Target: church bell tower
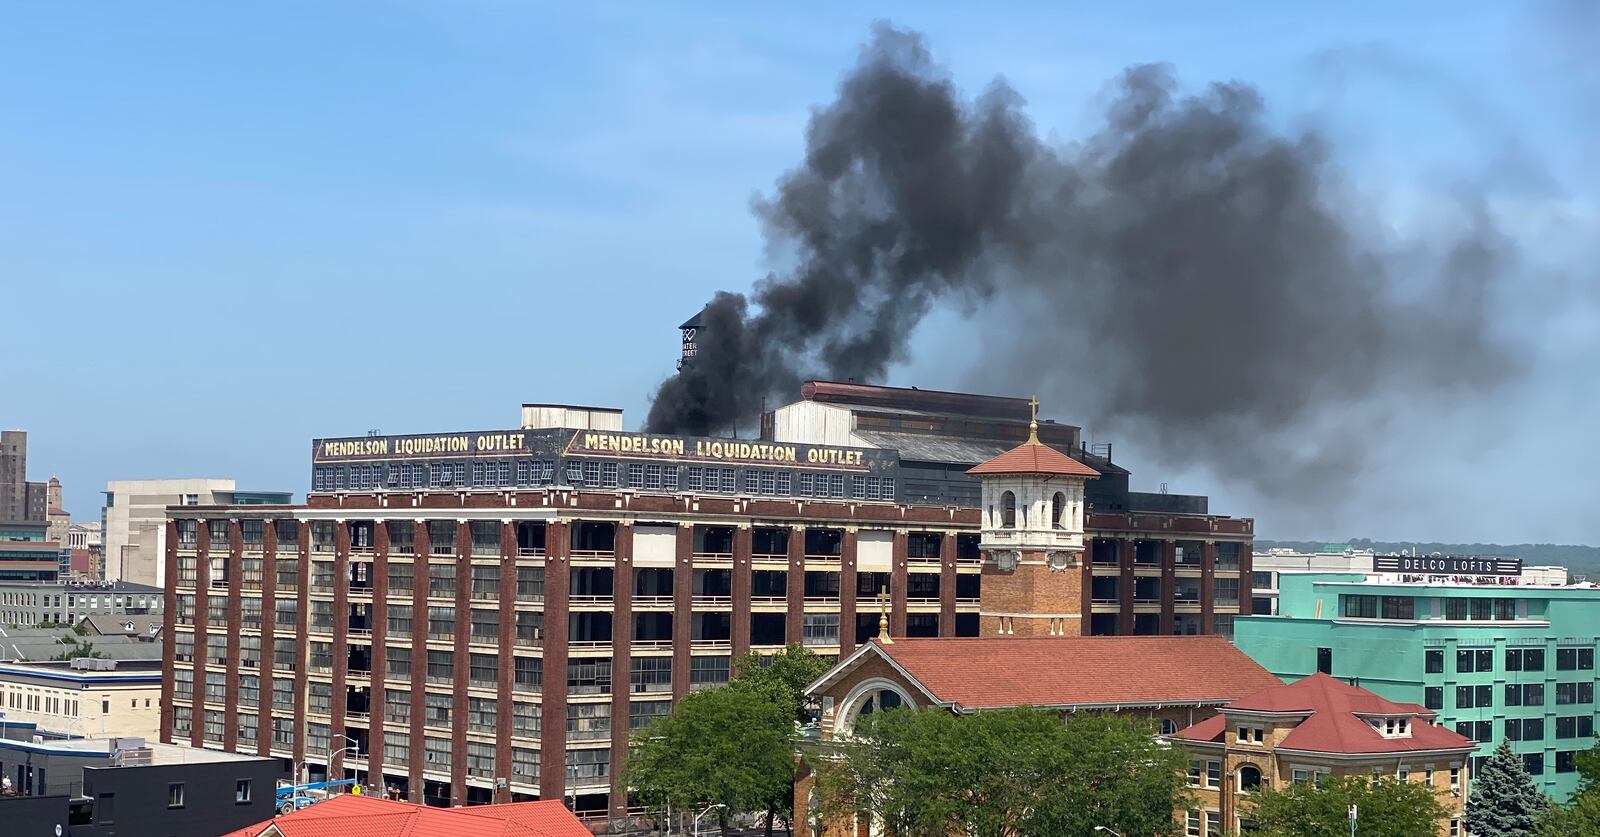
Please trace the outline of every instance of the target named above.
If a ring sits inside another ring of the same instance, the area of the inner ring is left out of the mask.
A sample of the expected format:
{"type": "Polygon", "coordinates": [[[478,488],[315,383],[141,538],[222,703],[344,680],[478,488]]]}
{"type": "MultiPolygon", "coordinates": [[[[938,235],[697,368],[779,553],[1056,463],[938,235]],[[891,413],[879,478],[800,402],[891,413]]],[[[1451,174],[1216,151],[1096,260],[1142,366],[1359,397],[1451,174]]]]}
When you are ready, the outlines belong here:
{"type": "Polygon", "coordinates": [[[1037,399],[1032,399],[1029,439],[1023,444],[967,471],[982,480],[982,523],[980,547],[983,559],[980,599],[980,634],[984,636],[1076,636],[1084,634],[1082,607],[1084,483],[1100,475],[1094,469],[1039,441],[1037,433],[1037,399]]]}

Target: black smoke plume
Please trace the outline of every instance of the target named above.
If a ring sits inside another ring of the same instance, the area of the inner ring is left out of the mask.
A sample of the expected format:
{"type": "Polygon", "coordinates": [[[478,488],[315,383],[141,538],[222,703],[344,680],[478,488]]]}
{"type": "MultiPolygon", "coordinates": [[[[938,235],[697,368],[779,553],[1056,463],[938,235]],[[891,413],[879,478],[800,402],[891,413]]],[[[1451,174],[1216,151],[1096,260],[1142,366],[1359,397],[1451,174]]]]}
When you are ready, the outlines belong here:
{"type": "Polygon", "coordinates": [[[1372,405],[1494,387],[1518,367],[1489,314],[1511,249],[1469,198],[1457,228],[1437,242],[1391,242],[1345,195],[1325,142],[1312,132],[1288,135],[1270,129],[1257,91],[1233,81],[1180,97],[1169,68],[1134,66],[1117,79],[1101,130],[1078,143],[1060,148],[1044,141],[1023,113],[1023,100],[1001,81],[967,101],[931,59],[919,35],[880,25],[832,103],[811,116],[805,161],[755,206],[780,269],[757,284],[752,298],[720,292],[706,311],[698,357],[655,394],[646,427],[654,431],[703,434],[751,424],[763,399],[790,400],[806,376],[877,381],[906,354],[915,327],[935,305],[957,304],[981,325],[958,336],[974,357],[968,385],[981,392],[1044,393],[1066,418],[1095,421],[1153,441],[1170,461],[1207,465],[1264,486],[1265,473],[1350,467],[1360,435],[1319,421],[1330,404],[1372,405]]]}

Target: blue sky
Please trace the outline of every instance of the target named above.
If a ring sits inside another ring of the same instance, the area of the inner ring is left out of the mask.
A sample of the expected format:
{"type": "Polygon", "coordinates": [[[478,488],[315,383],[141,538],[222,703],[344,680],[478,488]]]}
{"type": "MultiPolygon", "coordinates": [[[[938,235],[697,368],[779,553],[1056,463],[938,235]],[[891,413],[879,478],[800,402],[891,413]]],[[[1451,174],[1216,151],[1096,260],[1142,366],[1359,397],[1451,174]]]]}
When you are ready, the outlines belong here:
{"type": "MultiPolygon", "coordinates": [[[[312,436],[512,426],[522,400],[621,405],[637,425],[652,387],[673,368],[678,324],[718,288],[743,290],[769,267],[749,202],[801,157],[808,109],[826,102],[878,18],[921,31],[960,87],[974,94],[1002,75],[1025,97],[1038,128],[1064,143],[1092,131],[1109,80],[1130,63],[1168,61],[1187,85],[1236,78],[1261,87],[1276,122],[1324,130],[1351,179],[1397,219],[1425,219],[1432,200],[1467,182],[1489,191],[1500,218],[1552,276],[1507,305],[1526,305],[1536,371],[1504,399],[1422,427],[1374,428],[1396,463],[1337,508],[1291,508],[1196,472],[1170,473],[1130,452],[1138,487],[1212,493],[1214,511],[1257,516],[1261,535],[1600,542],[1594,415],[1600,404],[1594,265],[1600,182],[1592,156],[1600,78],[1577,49],[1587,17],[1509,3],[1309,4],[972,4],[593,4],[583,8],[486,1],[448,3],[8,4],[0,35],[0,425],[30,430],[32,476],[61,475],[74,516],[95,518],[106,479],[229,475],[248,487],[306,490],[312,436]]],[[[960,351],[940,335],[959,319],[945,314],[923,324],[915,357],[890,382],[935,387],[961,384],[960,351]]],[[[1073,405],[1045,405],[1069,422],[1073,405]]]]}

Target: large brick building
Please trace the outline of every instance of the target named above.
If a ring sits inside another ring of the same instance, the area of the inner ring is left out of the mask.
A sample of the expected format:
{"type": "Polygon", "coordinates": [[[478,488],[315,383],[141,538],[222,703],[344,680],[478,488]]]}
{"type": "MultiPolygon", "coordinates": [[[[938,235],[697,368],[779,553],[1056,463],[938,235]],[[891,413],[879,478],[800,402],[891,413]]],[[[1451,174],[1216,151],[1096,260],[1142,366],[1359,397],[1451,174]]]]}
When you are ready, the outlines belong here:
{"type": "MultiPolygon", "coordinates": [[[[1028,438],[1028,401],[850,385],[811,384],[806,402],[769,413],[759,440],[693,438],[622,432],[620,411],[525,404],[520,428],[504,431],[315,440],[311,491],[305,506],[174,506],[168,525],[164,740],[279,756],[310,773],[369,776],[415,800],[442,804],[530,798],[567,798],[581,811],[623,810],[608,791],[626,753],[627,732],[664,713],[686,692],[726,681],[732,657],[800,641],[820,654],[848,656],[878,631],[873,596],[886,592],[892,634],[911,638],[1001,633],[1007,609],[985,601],[1006,589],[982,559],[978,482],[964,472],[1028,438]],[[913,460],[886,439],[916,449],[913,460]]],[[[1081,443],[1074,428],[1044,423],[1037,431],[1053,454],[1095,472],[1075,504],[1084,559],[1054,569],[1077,599],[1050,605],[1072,615],[1070,633],[1223,633],[1248,596],[1251,520],[1204,514],[1204,498],[1145,499],[1126,491],[1126,473],[1081,443]]],[[[1070,631],[1065,619],[1044,630],[1070,631]]]]}

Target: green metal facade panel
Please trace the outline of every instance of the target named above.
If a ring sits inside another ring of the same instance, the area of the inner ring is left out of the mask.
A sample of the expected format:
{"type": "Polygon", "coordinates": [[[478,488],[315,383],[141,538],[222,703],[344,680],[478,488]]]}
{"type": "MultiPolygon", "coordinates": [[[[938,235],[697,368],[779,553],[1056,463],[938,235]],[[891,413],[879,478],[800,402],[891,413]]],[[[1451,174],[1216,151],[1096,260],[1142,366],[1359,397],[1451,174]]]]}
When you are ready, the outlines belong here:
{"type": "Polygon", "coordinates": [[[1481,742],[1476,754],[1485,757],[1508,732],[1517,740],[1531,727],[1542,736],[1512,741],[1515,752],[1542,756],[1542,771],[1536,778],[1545,793],[1564,801],[1577,789],[1576,772],[1558,772],[1558,758],[1564,766],[1567,754],[1590,748],[1597,739],[1573,734],[1595,723],[1594,693],[1600,686],[1593,664],[1600,627],[1600,590],[1498,586],[1464,587],[1359,584],[1350,574],[1283,574],[1280,579],[1280,616],[1237,617],[1234,644],[1278,677],[1290,682],[1317,671],[1322,658],[1333,674],[1393,700],[1427,705],[1431,696],[1444,725],[1472,724],[1474,733],[1487,728],[1490,740],[1481,742]],[[1415,597],[1414,620],[1342,619],[1341,597],[1346,595],[1415,597]],[[1515,600],[1519,619],[1464,623],[1437,618],[1450,598],[1515,600]],[[1542,671],[1508,669],[1508,651],[1543,650],[1542,671]],[[1588,649],[1590,669],[1558,670],[1558,651],[1567,650],[1560,658],[1572,663],[1579,649],[1588,649]],[[1509,690],[1527,694],[1526,686],[1542,687],[1540,706],[1516,705],[1509,690]],[[1489,670],[1475,670],[1482,655],[1470,653],[1458,661],[1458,652],[1488,650],[1489,670]],[[1437,651],[1435,671],[1429,671],[1428,651],[1437,651]],[[1476,705],[1484,690],[1490,703],[1476,705]]]}

